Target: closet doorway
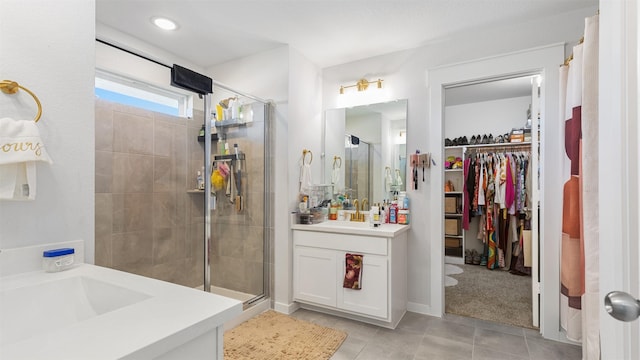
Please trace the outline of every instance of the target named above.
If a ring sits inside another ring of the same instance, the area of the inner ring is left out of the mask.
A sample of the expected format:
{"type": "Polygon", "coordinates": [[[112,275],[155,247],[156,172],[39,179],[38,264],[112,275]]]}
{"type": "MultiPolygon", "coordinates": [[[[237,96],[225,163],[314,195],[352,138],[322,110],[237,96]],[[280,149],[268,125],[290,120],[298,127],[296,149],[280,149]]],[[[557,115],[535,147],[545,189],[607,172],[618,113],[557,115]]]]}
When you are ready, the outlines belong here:
{"type": "Polygon", "coordinates": [[[444,88],[443,132],[444,178],[444,217],[445,313],[453,314],[528,328],[538,328],[538,294],[533,294],[538,277],[534,263],[538,250],[533,234],[537,237],[538,211],[537,192],[534,186],[538,172],[540,75],[531,73],[506,76],[488,80],[450,85],[444,88]]]}

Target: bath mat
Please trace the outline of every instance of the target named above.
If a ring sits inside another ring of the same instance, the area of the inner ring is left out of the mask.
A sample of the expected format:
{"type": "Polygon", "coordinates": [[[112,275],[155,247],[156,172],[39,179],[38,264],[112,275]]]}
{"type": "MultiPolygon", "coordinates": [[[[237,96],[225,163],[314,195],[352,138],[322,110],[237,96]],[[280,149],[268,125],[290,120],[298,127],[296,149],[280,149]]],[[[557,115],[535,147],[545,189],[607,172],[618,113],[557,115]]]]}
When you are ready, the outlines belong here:
{"type": "Polygon", "coordinates": [[[455,265],[449,264],[445,264],[445,274],[448,275],[452,275],[459,274],[463,272],[463,269],[455,265]]]}
{"type": "Polygon", "coordinates": [[[304,359],[313,360],[330,359],[348,335],[342,331],[325,327],[301,320],[270,310],[255,317],[224,333],[224,360],[293,359],[304,359]]]}
{"type": "Polygon", "coordinates": [[[455,279],[449,276],[445,276],[445,287],[454,286],[458,284],[458,281],[455,279]]]}

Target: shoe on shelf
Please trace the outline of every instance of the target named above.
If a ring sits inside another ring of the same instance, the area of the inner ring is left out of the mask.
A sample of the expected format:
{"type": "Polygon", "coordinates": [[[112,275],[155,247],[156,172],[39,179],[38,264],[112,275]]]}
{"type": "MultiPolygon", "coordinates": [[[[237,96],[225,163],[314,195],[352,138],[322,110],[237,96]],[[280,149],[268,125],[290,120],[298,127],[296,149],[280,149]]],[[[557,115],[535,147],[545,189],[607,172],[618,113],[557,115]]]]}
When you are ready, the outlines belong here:
{"type": "Polygon", "coordinates": [[[465,264],[472,264],[473,260],[472,258],[471,251],[468,249],[466,249],[465,252],[465,259],[464,257],[465,264]]]}
{"type": "Polygon", "coordinates": [[[481,261],[481,257],[479,253],[474,249],[471,252],[472,260],[472,264],[475,265],[480,265],[481,261]]]}
{"type": "Polygon", "coordinates": [[[500,136],[497,136],[496,141],[496,143],[504,143],[504,140],[502,135],[498,135],[500,136]]]}
{"type": "Polygon", "coordinates": [[[447,147],[452,146],[452,142],[449,138],[445,138],[444,143],[446,148],[447,147]]]}
{"type": "Polygon", "coordinates": [[[486,134],[484,134],[482,138],[481,144],[487,144],[488,142],[488,138],[486,134]]]}
{"type": "Polygon", "coordinates": [[[460,145],[469,145],[469,142],[466,136],[463,136],[462,139],[462,144],[460,145]]]}
{"type": "Polygon", "coordinates": [[[472,145],[476,145],[476,138],[474,134],[471,138],[470,143],[468,144],[472,145]]]}
{"type": "Polygon", "coordinates": [[[494,142],[494,139],[492,135],[493,134],[489,134],[488,138],[488,142],[486,143],[491,144],[495,143],[494,142]]]}

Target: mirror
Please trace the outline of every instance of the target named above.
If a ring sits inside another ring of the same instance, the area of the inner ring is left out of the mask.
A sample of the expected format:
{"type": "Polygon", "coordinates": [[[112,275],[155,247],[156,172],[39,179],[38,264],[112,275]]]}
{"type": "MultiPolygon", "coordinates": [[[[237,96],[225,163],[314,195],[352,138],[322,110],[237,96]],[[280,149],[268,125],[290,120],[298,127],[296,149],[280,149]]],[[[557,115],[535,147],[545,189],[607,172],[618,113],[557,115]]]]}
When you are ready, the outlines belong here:
{"type": "Polygon", "coordinates": [[[393,195],[406,190],[406,125],[408,100],[404,99],[349,108],[327,110],[325,114],[324,141],[323,147],[324,161],[323,183],[334,185],[334,194],[346,194],[352,199],[368,199],[369,203],[381,202],[386,199],[393,199],[393,195]]]}

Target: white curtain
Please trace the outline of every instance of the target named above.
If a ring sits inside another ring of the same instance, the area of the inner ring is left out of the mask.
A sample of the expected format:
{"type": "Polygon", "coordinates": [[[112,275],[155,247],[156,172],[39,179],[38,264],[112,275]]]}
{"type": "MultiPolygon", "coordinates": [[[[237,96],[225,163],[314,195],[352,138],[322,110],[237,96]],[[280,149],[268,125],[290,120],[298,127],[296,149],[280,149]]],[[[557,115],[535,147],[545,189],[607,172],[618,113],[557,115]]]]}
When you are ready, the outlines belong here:
{"type": "Polygon", "coordinates": [[[566,160],[565,172],[566,180],[564,188],[561,257],[561,325],[569,339],[583,342],[583,359],[600,359],[599,332],[599,281],[598,240],[599,236],[598,221],[598,42],[598,15],[585,20],[584,42],[574,47],[572,60],[560,68],[560,93],[561,116],[564,121],[566,160]]]}
{"type": "Polygon", "coordinates": [[[585,19],[585,31],[583,73],[582,137],[582,167],[581,171],[582,185],[581,193],[582,197],[585,271],[585,292],[582,298],[583,309],[582,317],[583,359],[600,359],[599,322],[599,228],[598,175],[599,171],[598,146],[598,62],[599,48],[598,44],[599,28],[599,17],[595,16],[585,19]]]}

